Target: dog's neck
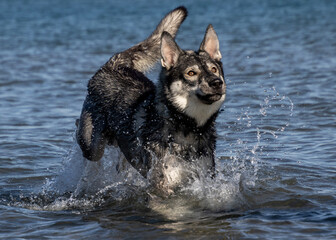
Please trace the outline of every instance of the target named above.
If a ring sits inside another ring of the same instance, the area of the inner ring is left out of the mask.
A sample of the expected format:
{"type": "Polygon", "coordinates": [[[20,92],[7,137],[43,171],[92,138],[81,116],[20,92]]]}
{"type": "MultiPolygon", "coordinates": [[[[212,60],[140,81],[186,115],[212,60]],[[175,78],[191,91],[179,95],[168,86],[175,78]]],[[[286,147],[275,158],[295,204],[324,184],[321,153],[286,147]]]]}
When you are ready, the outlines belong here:
{"type": "Polygon", "coordinates": [[[174,125],[178,127],[178,129],[186,133],[186,134],[191,132],[197,134],[206,132],[211,128],[212,128],[215,122],[216,116],[217,118],[217,113],[211,116],[205,123],[205,124],[200,126],[194,118],[190,117],[184,113],[182,113],[173,105],[168,102],[164,105],[168,111],[169,115],[170,116],[169,121],[174,122],[174,125]]]}
{"type": "Polygon", "coordinates": [[[194,118],[190,117],[181,111],[168,101],[164,96],[164,88],[160,88],[163,90],[159,92],[158,91],[155,99],[156,103],[156,109],[159,117],[161,118],[165,125],[174,127],[173,131],[178,131],[183,132],[186,136],[190,133],[196,134],[202,134],[208,132],[215,132],[214,128],[215,122],[218,112],[212,115],[204,124],[200,126],[194,118]]]}

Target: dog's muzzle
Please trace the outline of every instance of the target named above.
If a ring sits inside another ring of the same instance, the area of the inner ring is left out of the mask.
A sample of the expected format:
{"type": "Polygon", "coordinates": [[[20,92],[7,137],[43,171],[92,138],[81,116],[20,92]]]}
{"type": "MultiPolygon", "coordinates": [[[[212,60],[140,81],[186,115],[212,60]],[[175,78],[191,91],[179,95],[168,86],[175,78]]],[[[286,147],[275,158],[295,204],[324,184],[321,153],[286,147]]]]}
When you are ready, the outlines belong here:
{"type": "Polygon", "coordinates": [[[207,84],[209,86],[204,86],[197,90],[196,95],[202,102],[209,105],[215,102],[220,100],[225,93],[225,89],[226,89],[224,81],[218,78],[210,80],[207,84]]]}
{"type": "Polygon", "coordinates": [[[221,79],[217,78],[215,79],[214,79],[208,82],[209,87],[215,90],[220,90],[222,87],[224,83],[221,79]]]}

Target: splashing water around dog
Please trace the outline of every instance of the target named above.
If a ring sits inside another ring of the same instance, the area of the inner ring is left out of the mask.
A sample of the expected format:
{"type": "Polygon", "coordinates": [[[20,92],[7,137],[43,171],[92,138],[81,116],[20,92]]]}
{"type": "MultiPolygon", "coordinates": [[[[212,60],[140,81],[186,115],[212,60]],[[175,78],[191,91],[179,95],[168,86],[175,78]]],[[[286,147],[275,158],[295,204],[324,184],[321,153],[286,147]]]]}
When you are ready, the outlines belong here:
{"type": "Polygon", "coordinates": [[[260,159],[264,148],[271,142],[276,140],[279,134],[283,133],[288,125],[292,115],[293,105],[290,99],[280,94],[273,88],[264,91],[268,94],[261,100],[259,113],[253,113],[243,109],[234,123],[227,129],[233,134],[237,129],[252,130],[256,133],[254,140],[250,142],[240,138],[229,146],[230,151],[224,156],[218,156],[216,160],[217,168],[216,178],[212,178],[199,172],[191,166],[175,166],[174,171],[186,171],[193,172],[195,177],[186,182],[173,194],[159,192],[151,186],[151,175],[145,180],[129,163],[125,162],[119,149],[111,146],[107,150],[100,162],[90,162],[81,156],[81,151],[76,143],[64,159],[63,167],[58,176],[46,183],[40,195],[44,196],[45,202],[37,202],[33,198],[27,201],[26,207],[35,209],[50,210],[64,210],[71,209],[84,210],[107,206],[112,203],[118,205],[130,201],[143,207],[148,207],[169,219],[188,218],[199,214],[203,211],[211,211],[215,212],[249,208],[255,196],[249,192],[265,183],[270,176],[266,171],[270,170],[268,165],[260,159]],[[287,116],[287,120],[279,122],[279,126],[272,126],[273,132],[260,126],[267,116],[279,111],[278,107],[281,107],[282,117],[287,116]],[[123,171],[118,171],[122,164],[123,171]]]}

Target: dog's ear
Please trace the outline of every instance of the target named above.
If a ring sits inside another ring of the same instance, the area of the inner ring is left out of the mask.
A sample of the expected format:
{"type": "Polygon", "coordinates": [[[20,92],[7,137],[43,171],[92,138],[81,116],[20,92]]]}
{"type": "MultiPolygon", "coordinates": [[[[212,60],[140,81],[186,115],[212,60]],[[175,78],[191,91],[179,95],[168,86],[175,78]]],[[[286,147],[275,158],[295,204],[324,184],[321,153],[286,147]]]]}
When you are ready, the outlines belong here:
{"type": "Polygon", "coordinates": [[[181,52],[181,50],[174,40],[172,36],[167,32],[163,32],[161,38],[161,55],[162,57],[161,62],[163,67],[164,67],[168,70],[173,66],[175,65],[181,52]]]}
{"type": "Polygon", "coordinates": [[[200,47],[200,51],[204,51],[208,53],[212,59],[213,58],[215,60],[220,61],[222,57],[219,48],[219,41],[216,33],[212,25],[210,24],[209,24],[206,31],[205,35],[200,47]]]}

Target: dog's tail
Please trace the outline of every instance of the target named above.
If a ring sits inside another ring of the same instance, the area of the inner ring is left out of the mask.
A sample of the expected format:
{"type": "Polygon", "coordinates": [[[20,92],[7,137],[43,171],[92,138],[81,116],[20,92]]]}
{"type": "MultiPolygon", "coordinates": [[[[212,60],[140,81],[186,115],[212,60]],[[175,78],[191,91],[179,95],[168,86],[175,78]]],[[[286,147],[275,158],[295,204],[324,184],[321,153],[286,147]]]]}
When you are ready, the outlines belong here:
{"type": "Polygon", "coordinates": [[[174,38],[180,26],[187,16],[187,10],[184,6],[180,6],[167,14],[161,21],[158,25],[155,30],[147,39],[131,48],[123,52],[118,54],[112,58],[114,66],[122,64],[131,65],[131,67],[141,72],[145,72],[149,70],[154,67],[157,62],[161,57],[160,48],[161,40],[161,36],[164,31],[169,32],[174,38]]]}

